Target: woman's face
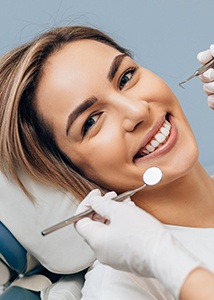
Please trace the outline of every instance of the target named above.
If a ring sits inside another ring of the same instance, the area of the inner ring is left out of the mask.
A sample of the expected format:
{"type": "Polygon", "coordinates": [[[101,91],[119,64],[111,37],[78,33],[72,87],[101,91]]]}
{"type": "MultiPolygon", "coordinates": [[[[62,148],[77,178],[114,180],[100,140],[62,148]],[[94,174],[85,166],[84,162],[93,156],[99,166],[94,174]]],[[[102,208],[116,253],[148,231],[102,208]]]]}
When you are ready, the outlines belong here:
{"type": "Polygon", "coordinates": [[[140,66],[129,57],[106,45],[92,40],[83,40],[70,43],[49,58],[37,91],[37,108],[52,126],[58,145],[71,159],[84,175],[105,188],[119,192],[133,188],[142,184],[142,174],[148,167],[157,166],[161,168],[164,174],[164,183],[169,182],[179,178],[191,170],[197,160],[198,152],[194,137],[176,97],[165,83],[157,76],[148,70],[140,66]]]}

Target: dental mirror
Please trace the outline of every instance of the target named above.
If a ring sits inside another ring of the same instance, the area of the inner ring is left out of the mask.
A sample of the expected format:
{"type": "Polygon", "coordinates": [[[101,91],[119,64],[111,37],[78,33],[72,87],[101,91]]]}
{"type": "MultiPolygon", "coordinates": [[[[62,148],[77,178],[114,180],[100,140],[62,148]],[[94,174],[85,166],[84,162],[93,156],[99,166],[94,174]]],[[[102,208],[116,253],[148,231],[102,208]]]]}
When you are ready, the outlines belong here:
{"type": "Polygon", "coordinates": [[[133,190],[127,191],[113,198],[112,199],[112,200],[117,201],[121,201],[127,198],[132,196],[137,192],[143,189],[147,186],[151,186],[155,185],[161,181],[162,177],[162,172],[159,168],[155,167],[149,167],[144,173],[142,178],[144,182],[145,183],[141,186],[133,190]]]}
{"type": "Polygon", "coordinates": [[[150,167],[152,168],[148,168],[144,173],[143,176],[143,180],[145,184],[151,186],[155,185],[161,181],[163,175],[161,170],[159,168],[155,167],[150,167]]]}
{"type": "MultiPolygon", "coordinates": [[[[133,190],[127,191],[113,198],[112,199],[112,200],[117,201],[121,201],[133,195],[137,192],[143,189],[147,186],[153,186],[157,184],[161,181],[163,175],[161,170],[157,167],[149,167],[144,173],[142,178],[144,183],[143,185],[133,190]]],[[[74,223],[83,218],[89,216],[94,212],[93,209],[89,209],[81,213],[70,218],[42,231],[41,234],[44,236],[53,232],[70,224],[74,223]]]]}

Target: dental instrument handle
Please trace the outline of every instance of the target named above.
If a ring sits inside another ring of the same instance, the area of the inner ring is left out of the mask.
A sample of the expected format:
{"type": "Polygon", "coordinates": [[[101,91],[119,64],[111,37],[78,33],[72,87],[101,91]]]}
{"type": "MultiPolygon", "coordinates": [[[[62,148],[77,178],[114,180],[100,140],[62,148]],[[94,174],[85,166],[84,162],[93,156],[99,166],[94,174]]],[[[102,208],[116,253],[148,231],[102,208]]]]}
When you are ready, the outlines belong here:
{"type": "MultiPolygon", "coordinates": [[[[42,231],[42,235],[44,236],[53,232],[66,226],[76,222],[85,217],[91,216],[90,215],[95,212],[91,209],[89,209],[79,214],[69,218],[61,222],[46,229],[42,231]]],[[[127,191],[119,195],[112,198],[112,200],[117,201],[121,201],[127,198],[132,196],[135,193],[143,189],[146,185],[147,184],[145,184],[140,187],[130,191],[127,191]]]]}
{"type": "MultiPolygon", "coordinates": [[[[126,199],[127,198],[132,196],[137,192],[143,189],[147,186],[151,186],[155,185],[161,181],[163,175],[161,170],[159,168],[155,167],[150,167],[144,172],[143,177],[144,184],[141,186],[135,189],[128,191],[125,192],[112,198],[112,200],[117,201],[121,201],[126,199]]],[[[67,219],[42,231],[41,234],[44,236],[75,222],[94,213],[93,209],[89,209],[79,214],[74,216],[67,219]]]]}
{"type": "Polygon", "coordinates": [[[209,69],[209,68],[214,67],[214,58],[213,58],[205,64],[197,70],[196,70],[195,74],[196,74],[195,76],[201,75],[202,74],[209,69]]]}
{"type": "Polygon", "coordinates": [[[50,227],[46,229],[41,232],[43,236],[45,236],[62,228],[68,225],[78,221],[83,218],[89,216],[94,212],[93,209],[89,209],[77,215],[67,219],[50,227]]]}
{"type": "Polygon", "coordinates": [[[119,195],[112,198],[112,200],[117,201],[122,201],[129,197],[133,196],[135,193],[143,189],[144,187],[145,189],[146,184],[143,185],[133,190],[129,191],[127,191],[119,195]]]}
{"type": "Polygon", "coordinates": [[[179,86],[183,87],[182,85],[193,78],[202,74],[209,69],[209,68],[214,67],[214,58],[213,58],[205,64],[194,72],[190,77],[183,81],[179,83],[179,86]]]}

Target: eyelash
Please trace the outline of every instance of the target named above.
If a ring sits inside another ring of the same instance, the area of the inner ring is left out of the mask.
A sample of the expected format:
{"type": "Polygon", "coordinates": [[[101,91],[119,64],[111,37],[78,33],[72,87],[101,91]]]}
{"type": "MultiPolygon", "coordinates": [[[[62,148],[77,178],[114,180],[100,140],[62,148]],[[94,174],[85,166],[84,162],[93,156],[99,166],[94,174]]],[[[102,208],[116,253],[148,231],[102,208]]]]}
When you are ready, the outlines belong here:
{"type": "Polygon", "coordinates": [[[96,122],[99,117],[99,115],[97,114],[93,114],[95,115],[90,116],[86,121],[83,126],[82,131],[82,136],[84,137],[90,129],[96,122]],[[90,121],[93,120],[93,124],[86,124],[90,121]],[[94,121],[93,117],[94,118],[95,116],[96,120],[94,121]]]}
{"type": "Polygon", "coordinates": [[[136,71],[136,67],[132,67],[134,68],[131,68],[125,71],[121,77],[119,81],[119,90],[122,90],[123,88],[127,83],[127,82],[131,80],[133,75],[134,75],[135,71],[136,71]],[[127,75],[130,73],[131,75],[131,76],[129,79],[127,75]],[[127,81],[125,82],[121,82],[125,79],[127,79],[127,81]]]}

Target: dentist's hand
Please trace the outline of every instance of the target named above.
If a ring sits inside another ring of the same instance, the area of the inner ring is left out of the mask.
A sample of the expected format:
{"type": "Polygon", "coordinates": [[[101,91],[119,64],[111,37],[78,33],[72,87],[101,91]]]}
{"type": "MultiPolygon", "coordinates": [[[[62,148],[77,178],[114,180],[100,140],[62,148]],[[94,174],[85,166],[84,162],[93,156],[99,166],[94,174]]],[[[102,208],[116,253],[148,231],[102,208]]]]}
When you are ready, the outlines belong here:
{"type": "Polygon", "coordinates": [[[109,222],[101,223],[88,218],[84,218],[76,223],[76,229],[84,238],[94,251],[99,261],[116,269],[130,272],[141,276],[154,277],[158,279],[177,297],[184,282],[189,273],[201,264],[174,239],[161,223],[149,214],[137,207],[131,201],[125,202],[117,202],[110,200],[116,194],[111,192],[102,197],[98,190],[94,190],[87,196],[79,206],[76,213],[80,213],[90,207],[106,220],[109,222]]]}
{"type": "MultiPolygon", "coordinates": [[[[201,75],[199,77],[204,84],[203,86],[204,92],[208,95],[208,99],[207,97],[209,107],[214,110],[214,69],[212,68],[211,68],[205,72],[201,75]]],[[[198,61],[202,64],[204,64],[211,60],[214,56],[214,45],[213,43],[210,47],[210,49],[198,53],[197,57],[198,61]]]]}

